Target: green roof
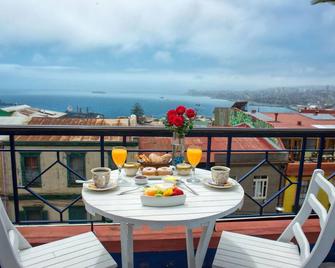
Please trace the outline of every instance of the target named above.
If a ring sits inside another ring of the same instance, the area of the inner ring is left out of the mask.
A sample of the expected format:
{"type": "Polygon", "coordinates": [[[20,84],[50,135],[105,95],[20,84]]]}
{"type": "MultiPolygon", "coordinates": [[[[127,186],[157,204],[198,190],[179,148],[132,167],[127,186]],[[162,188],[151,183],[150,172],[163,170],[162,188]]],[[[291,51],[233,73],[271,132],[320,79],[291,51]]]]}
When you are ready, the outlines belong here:
{"type": "Polygon", "coordinates": [[[12,113],[10,112],[5,111],[1,109],[0,110],[0,116],[11,116],[12,113]]]}

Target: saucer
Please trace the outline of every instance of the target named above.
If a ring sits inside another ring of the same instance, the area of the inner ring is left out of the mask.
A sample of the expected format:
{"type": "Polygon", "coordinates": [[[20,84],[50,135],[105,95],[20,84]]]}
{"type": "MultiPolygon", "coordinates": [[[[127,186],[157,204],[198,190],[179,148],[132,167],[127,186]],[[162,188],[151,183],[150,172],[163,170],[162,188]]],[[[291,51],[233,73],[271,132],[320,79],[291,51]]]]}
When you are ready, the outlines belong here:
{"type": "Polygon", "coordinates": [[[94,191],[105,191],[114,189],[118,187],[117,183],[111,182],[109,182],[109,183],[106,187],[102,188],[97,188],[93,182],[87,182],[89,183],[85,183],[84,182],[83,187],[86,189],[94,191]]]}
{"type": "Polygon", "coordinates": [[[229,189],[236,185],[236,181],[231,178],[229,178],[227,183],[223,185],[219,185],[215,183],[212,179],[213,178],[206,178],[202,180],[202,183],[206,185],[207,186],[214,188],[221,189],[229,189]]]}

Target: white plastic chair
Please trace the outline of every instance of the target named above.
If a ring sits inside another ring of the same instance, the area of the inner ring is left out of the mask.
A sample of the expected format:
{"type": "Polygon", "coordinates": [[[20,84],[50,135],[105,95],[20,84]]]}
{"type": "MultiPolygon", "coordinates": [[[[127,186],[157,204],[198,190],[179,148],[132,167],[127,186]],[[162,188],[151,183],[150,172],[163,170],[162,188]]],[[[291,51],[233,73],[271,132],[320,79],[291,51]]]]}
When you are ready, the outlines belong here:
{"type": "Polygon", "coordinates": [[[94,267],[98,268],[113,267],[117,267],[117,264],[107,251],[92,232],[82,234],[50,243],[34,247],[32,247],[11,222],[8,217],[2,202],[0,198],[0,266],[3,268],[14,268],[29,267],[33,268],[48,267],[60,268],[61,267],[81,267],[94,267]]]}
{"type": "Polygon", "coordinates": [[[299,212],[296,216],[284,231],[277,241],[223,231],[213,263],[213,267],[224,267],[228,268],[233,267],[286,267],[284,268],[293,267],[316,268],[321,264],[327,255],[334,241],[335,235],[335,211],[334,207],[335,199],[335,188],[329,181],[324,178],[324,172],[318,168],[313,173],[309,188],[307,192],[305,200],[299,212]],[[302,229],[304,223],[310,215],[313,210],[319,217],[321,230],[315,245],[311,252],[309,243],[302,229]],[[321,188],[327,193],[330,205],[328,212],[316,197],[321,188]],[[297,241],[297,245],[290,242],[294,237],[297,241]]]}

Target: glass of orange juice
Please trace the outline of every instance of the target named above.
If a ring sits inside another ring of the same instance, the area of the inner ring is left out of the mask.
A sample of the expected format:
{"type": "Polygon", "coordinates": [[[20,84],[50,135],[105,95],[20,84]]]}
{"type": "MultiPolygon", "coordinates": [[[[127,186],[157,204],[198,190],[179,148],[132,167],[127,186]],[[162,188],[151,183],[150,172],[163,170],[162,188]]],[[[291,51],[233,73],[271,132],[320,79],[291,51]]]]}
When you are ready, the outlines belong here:
{"type": "Polygon", "coordinates": [[[118,147],[113,147],[112,152],[112,157],[113,161],[117,167],[119,172],[118,177],[118,183],[120,184],[128,182],[122,178],[121,174],[121,170],[123,166],[126,161],[127,157],[127,150],[125,147],[121,146],[116,146],[118,147]]]}
{"type": "Polygon", "coordinates": [[[191,178],[187,179],[188,183],[189,182],[197,183],[200,182],[200,179],[196,178],[195,174],[195,170],[196,166],[200,163],[202,156],[202,151],[201,147],[195,146],[189,146],[187,150],[187,157],[188,161],[192,167],[192,174],[191,178]]]}

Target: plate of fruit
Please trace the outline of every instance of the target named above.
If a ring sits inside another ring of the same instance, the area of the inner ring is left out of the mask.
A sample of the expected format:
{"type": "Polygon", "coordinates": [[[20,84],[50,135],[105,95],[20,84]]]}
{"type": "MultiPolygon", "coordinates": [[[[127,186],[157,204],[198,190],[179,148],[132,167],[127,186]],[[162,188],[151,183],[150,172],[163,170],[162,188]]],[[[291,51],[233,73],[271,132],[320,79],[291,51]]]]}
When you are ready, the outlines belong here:
{"type": "Polygon", "coordinates": [[[141,197],[141,201],[144,206],[161,207],[176,206],[185,204],[186,196],[182,190],[175,185],[171,183],[163,183],[161,184],[156,184],[149,187],[145,188],[144,193],[141,197]]]}

